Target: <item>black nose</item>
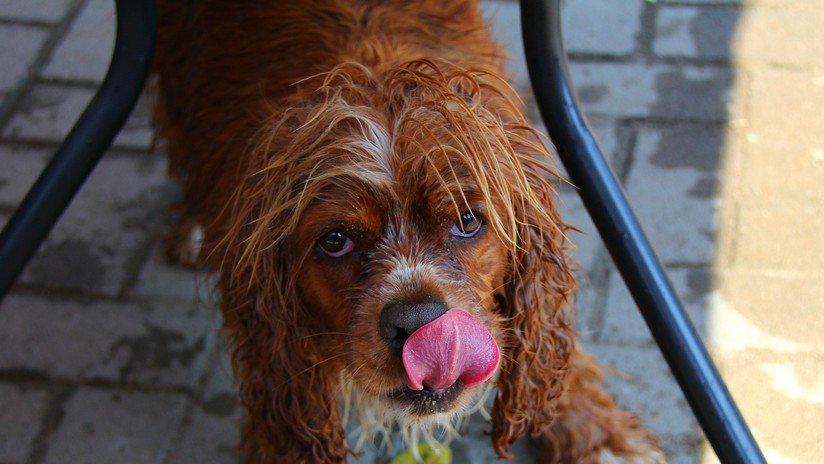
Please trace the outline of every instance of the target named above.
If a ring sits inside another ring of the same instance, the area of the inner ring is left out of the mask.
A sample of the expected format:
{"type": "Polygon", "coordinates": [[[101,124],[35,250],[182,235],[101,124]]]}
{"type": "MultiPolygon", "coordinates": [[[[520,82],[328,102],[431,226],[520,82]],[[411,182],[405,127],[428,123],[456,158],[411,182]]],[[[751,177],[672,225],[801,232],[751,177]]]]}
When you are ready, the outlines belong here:
{"type": "Polygon", "coordinates": [[[380,317],[379,330],[382,337],[396,354],[400,354],[404,343],[409,336],[419,328],[436,319],[449,310],[444,301],[436,300],[423,302],[398,302],[388,303],[383,309],[380,317]]]}

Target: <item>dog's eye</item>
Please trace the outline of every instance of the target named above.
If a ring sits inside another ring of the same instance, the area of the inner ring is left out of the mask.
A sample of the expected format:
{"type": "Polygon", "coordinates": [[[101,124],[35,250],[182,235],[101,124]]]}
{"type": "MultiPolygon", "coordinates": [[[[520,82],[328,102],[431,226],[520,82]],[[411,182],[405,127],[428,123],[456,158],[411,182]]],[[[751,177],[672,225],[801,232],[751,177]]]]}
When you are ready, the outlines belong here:
{"type": "Polygon", "coordinates": [[[454,236],[467,238],[472,237],[477,234],[481,227],[482,223],[481,219],[476,216],[471,212],[464,212],[453,225],[450,232],[454,236]]]}
{"type": "Polygon", "coordinates": [[[325,254],[335,258],[340,257],[348,253],[354,249],[354,242],[340,231],[335,230],[328,233],[319,239],[318,244],[325,254]]]}

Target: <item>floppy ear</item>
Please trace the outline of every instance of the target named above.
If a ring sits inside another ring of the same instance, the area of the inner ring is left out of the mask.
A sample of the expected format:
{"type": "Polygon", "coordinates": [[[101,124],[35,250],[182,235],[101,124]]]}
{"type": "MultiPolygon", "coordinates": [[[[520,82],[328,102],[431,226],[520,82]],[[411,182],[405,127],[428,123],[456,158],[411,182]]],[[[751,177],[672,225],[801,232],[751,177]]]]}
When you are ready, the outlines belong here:
{"type": "Polygon", "coordinates": [[[511,273],[508,279],[501,308],[509,324],[505,343],[502,369],[492,417],[492,441],[500,457],[510,457],[509,445],[528,432],[534,436],[545,430],[553,420],[553,400],[561,394],[563,381],[574,345],[574,338],[567,307],[575,285],[570,263],[566,251],[565,226],[555,209],[555,192],[537,158],[522,159],[526,181],[532,190],[531,201],[522,201],[516,213],[518,217],[518,249],[512,253],[511,273]]]}
{"type": "Polygon", "coordinates": [[[285,244],[271,235],[275,224],[287,222],[285,218],[271,214],[270,199],[263,193],[277,190],[277,172],[251,168],[247,172],[255,172],[237,192],[235,204],[227,210],[226,228],[212,253],[212,265],[221,271],[219,284],[222,296],[223,328],[231,348],[233,369],[246,415],[243,434],[244,462],[253,463],[288,462],[344,462],[347,454],[344,431],[335,398],[336,376],[324,371],[320,346],[314,343],[319,337],[309,337],[311,318],[295,294],[293,279],[295,259],[285,244]]]}

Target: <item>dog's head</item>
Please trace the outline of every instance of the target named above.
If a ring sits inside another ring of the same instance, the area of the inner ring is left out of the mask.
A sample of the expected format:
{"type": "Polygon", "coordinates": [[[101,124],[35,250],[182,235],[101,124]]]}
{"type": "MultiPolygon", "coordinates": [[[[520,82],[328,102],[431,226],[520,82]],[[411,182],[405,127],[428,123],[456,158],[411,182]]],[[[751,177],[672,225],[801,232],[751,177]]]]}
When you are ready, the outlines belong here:
{"type": "Polygon", "coordinates": [[[526,432],[536,433],[550,422],[551,400],[558,395],[573,341],[564,308],[574,283],[565,251],[564,225],[556,214],[547,149],[520,113],[517,97],[503,81],[487,73],[464,70],[443,62],[421,60],[380,72],[349,64],[298,84],[300,97],[263,126],[246,170],[248,176],[225,213],[231,217],[217,256],[221,261],[228,332],[234,335],[237,376],[254,375],[249,363],[271,363],[265,389],[242,392],[245,403],[278,402],[273,409],[310,433],[335,435],[341,424],[334,398],[344,384],[405,423],[429,424],[468,410],[492,384],[498,387],[493,416],[493,438],[499,453],[506,454],[508,444],[526,432]],[[305,412],[317,409],[319,418],[305,412]]]}

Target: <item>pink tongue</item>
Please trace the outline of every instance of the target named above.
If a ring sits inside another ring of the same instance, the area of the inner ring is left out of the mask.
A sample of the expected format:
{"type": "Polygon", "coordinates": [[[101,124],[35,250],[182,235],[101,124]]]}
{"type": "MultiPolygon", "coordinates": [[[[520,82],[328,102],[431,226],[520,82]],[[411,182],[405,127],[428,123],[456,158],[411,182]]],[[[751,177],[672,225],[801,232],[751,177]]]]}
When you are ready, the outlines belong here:
{"type": "Polygon", "coordinates": [[[414,390],[422,390],[425,386],[435,390],[447,388],[460,379],[467,388],[482,383],[492,375],[500,363],[499,347],[492,336],[483,325],[467,312],[454,307],[435,320],[421,327],[409,336],[403,347],[402,357],[408,380],[407,386],[414,390]]]}

